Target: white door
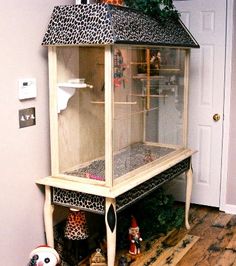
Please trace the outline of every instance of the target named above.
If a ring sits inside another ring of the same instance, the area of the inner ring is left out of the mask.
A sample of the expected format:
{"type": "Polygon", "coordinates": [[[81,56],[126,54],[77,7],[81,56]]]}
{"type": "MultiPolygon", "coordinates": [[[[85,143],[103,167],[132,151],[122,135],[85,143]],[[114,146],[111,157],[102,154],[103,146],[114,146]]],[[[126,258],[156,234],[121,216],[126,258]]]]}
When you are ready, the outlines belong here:
{"type": "MultiPolygon", "coordinates": [[[[225,47],[226,31],[226,0],[188,0],[186,1],[174,1],[174,5],[181,14],[181,18],[200,45],[200,49],[191,49],[189,96],[189,147],[198,151],[193,157],[192,163],[193,167],[194,178],[192,198],[192,203],[205,205],[219,207],[220,193],[221,168],[223,131],[223,114],[224,92],[225,47]],[[220,118],[218,122],[213,119],[214,114],[219,114],[220,118]]],[[[175,180],[170,184],[170,191],[175,195],[177,200],[184,200],[185,183],[183,177],[175,180]]]]}

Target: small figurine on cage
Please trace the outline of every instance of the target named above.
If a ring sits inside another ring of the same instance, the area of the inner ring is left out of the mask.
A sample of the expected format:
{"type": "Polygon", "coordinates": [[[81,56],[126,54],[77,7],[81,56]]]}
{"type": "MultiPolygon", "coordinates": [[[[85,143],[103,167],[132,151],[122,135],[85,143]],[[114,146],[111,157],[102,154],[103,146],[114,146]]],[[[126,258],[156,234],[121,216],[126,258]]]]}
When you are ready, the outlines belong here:
{"type": "Polygon", "coordinates": [[[140,254],[141,244],[142,238],[140,236],[139,228],[137,224],[137,222],[134,216],[132,216],[131,219],[131,225],[129,229],[129,235],[130,245],[129,252],[131,255],[135,255],[140,254]]]}
{"type": "Polygon", "coordinates": [[[161,67],[162,58],[161,57],[161,53],[159,50],[155,52],[152,56],[150,62],[152,66],[156,69],[160,69],[161,67]]]}
{"type": "Polygon", "coordinates": [[[144,159],[144,163],[148,163],[153,161],[154,159],[154,157],[152,155],[151,150],[146,150],[145,153],[144,159]]]}
{"type": "Polygon", "coordinates": [[[41,245],[43,246],[39,246],[31,252],[29,256],[30,260],[28,266],[56,266],[60,265],[61,260],[60,259],[59,255],[55,249],[50,247],[46,245],[41,245]]]}
{"type": "Polygon", "coordinates": [[[114,84],[115,88],[120,88],[122,84],[124,88],[125,87],[124,76],[124,72],[126,68],[125,63],[124,65],[124,60],[120,49],[115,49],[114,58],[114,84]]]}

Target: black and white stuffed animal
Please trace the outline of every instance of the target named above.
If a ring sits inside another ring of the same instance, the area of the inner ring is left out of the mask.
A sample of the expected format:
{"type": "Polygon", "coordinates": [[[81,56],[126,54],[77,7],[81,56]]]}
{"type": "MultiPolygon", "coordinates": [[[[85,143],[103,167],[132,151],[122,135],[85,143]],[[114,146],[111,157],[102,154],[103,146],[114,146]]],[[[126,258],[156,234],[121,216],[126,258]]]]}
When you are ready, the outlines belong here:
{"type": "Polygon", "coordinates": [[[30,262],[29,262],[28,266],[59,266],[60,264],[60,259],[59,255],[56,250],[46,245],[42,245],[31,251],[29,258],[30,258],[30,262]]]}

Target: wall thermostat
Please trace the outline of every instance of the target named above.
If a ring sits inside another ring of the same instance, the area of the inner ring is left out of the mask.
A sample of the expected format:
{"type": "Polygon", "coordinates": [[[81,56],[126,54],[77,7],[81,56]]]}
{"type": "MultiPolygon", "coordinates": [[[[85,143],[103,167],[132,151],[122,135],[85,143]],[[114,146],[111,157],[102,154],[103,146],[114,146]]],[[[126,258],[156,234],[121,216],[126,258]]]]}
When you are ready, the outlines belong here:
{"type": "Polygon", "coordinates": [[[19,100],[29,99],[34,98],[36,98],[37,95],[36,80],[35,78],[28,78],[26,79],[19,79],[18,82],[18,94],[19,100]]]}

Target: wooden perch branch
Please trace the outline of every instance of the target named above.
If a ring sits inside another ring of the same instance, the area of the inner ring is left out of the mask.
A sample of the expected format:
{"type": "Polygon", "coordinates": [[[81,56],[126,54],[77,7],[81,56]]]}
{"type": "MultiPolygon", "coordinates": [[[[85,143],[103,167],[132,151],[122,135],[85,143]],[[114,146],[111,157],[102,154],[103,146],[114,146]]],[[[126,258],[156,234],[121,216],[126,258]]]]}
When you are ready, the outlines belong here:
{"type": "Polygon", "coordinates": [[[132,116],[135,115],[148,112],[158,109],[158,107],[153,107],[155,108],[151,108],[147,110],[138,111],[138,112],[127,113],[125,117],[125,115],[118,117],[114,118],[114,120],[123,120],[127,119],[132,116]]]}
{"type": "MultiPolygon", "coordinates": [[[[161,95],[158,95],[154,94],[153,96],[151,93],[150,97],[157,98],[161,98],[168,97],[168,95],[163,95],[165,94],[161,95]]],[[[144,94],[130,94],[131,96],[142,97],[146,97],[146,95],[144,94]]]]}
{"type": "MultiPolygon", "coordinates": [[[[135,105],[138,103],[136,102],[114,102],[114,104],[125,105],[135,105]]],[[[105,102],[103,101],[92,101],[89,103],[96,104],[105,104],[105,102]]]]}

